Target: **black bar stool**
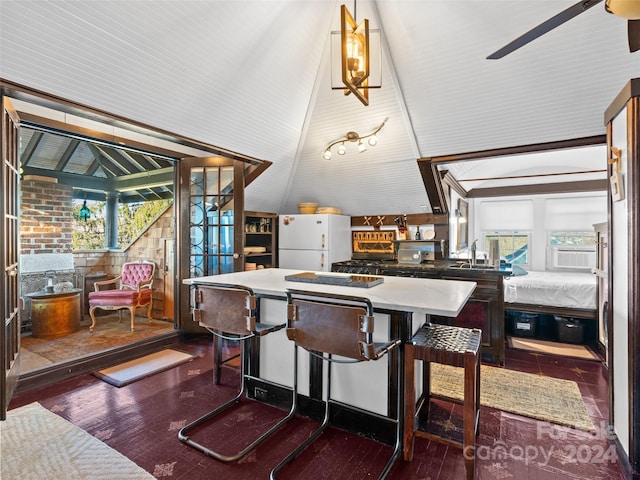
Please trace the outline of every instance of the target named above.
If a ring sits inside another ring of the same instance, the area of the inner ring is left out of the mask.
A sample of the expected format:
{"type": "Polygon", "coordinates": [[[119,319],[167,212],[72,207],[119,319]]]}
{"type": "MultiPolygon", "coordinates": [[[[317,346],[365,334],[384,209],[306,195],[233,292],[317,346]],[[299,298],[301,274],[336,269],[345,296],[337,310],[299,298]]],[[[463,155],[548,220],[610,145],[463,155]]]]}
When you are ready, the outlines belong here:
{"type": "MultiPolygon", "coordinates": [[[[401,342],[396,339],[382,343],[373,343],[374,321],[372,304],[367,298],[329,294],[299,290],[287,290],[288,312],[287,337],[294,342],[294,398],[297,394],[298,347],[302,347],[311,354],[327,362],[327,381],[324,419],[321,425],[311,435],[272,470],[270,478],[274,480],[277,473],[294,459],[317,439],[329,424],[329,412],[331,400],[331,368],[333,363],[353,363],[380,359],[392,349],[398,347],[401,342]]],[[[396,426],[396,439],[395,448],[378,479],[384,479],[402,453],[401,416],[401,405],[397,405],[398,418],[394,419],[396,426]]],[[[398,404],[401,397],[401,362],[398,362],[398,404]]]]}
{"type": "Polygon", "coordinates": [[[475,440],[478,433],[480,400],[480,358],[481,330],[434,324],[424,324],[405,346],[405,411],[404,460],[412,461],[415,436],[443,442],[463,449],[467,479],[473,480],[475,472],[475,440]],[[464,398],[462,402],[451,399],[446,400],[463,404],[463,438],[462,442],[416,428],[416,409],[414,375],[415,369],[414,360],[423,360],[423,392],[418,401],[418,416],[423,408],[428,419],[431,396],[430,385],[430,362],[434,362],[464,368],[464,398]]]}
{"type": "MultiPolygon", "coordinates": [[[[293,397],[291,409],[287,415],[276,423],[246,447],[234,455],[224,455],[198,443],[187,436],[188,432],[212,419],[216,416],[239,402],[245,393],[245,379],[249,377],[245,371],[245,352],[247,343],[249,339],[272,333],[285,327],[286,323],[274,325],[267,325],[259,323],[256,318],[257,301],[254,292],[248,287],[240,285],[208,284],[197,286],[194,292],[194,301],[193,318],[214,334],[214,343],[219,338],[240,342],[241,350],[241,385],[240,390],[236,396],[227,402],[182,428],[178,433],[178,438],[183,442],[212,457],[225,462],[235,461],[244,456],[265,440],[293,416],[295,412],[295,394],[293,397]]],[[[220,359],[214,350],[214,383],[218,382],[219,374],[216,372],[220,365],[220,359]]]]}

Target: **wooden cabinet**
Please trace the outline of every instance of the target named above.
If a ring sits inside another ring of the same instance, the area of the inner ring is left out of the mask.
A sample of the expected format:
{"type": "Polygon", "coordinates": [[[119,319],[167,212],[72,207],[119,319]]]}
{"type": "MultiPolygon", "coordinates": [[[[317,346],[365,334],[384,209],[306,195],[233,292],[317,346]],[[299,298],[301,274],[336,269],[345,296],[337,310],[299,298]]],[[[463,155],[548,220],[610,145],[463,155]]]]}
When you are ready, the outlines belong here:
{"type": "Polygon", "coordinates": [[[245,211],[245,223],[244,227],[245,235],[244,249],[245,269],[266,268],[273,268],[278,266],[277,257],[277,215],[272,213],[245,211]]]}
{"type": "Polygon", "coordinates": [[[432,316],[431,320],[435,323],[440,323],[469,328],[478,328],[482,330],[482,354],[491,356],[497,364],[503,365],[505,350],[503,276],[495,273],[472,271],[457,270],[444,273],[441,278],[447,280],[454,280],[475,281],[477,285],[473,295],[456,318],[432,316]]]}
{"type": "Polygon", "coordinates": [[[401,266],[390,264],[381,266],[377,274],[384,275],[423,278],[435,278],[449,280],[459,280],[476,282],[477,286],[470,299],[456,318],[431,315],[431,322],[468,328],[478,328],[482,330],[482,356],[490,356],[492,360],[503,366],[505,352],[503,274],[496,272],[465,269],[435,268],[430,269],[423,266],[401,266]]]}

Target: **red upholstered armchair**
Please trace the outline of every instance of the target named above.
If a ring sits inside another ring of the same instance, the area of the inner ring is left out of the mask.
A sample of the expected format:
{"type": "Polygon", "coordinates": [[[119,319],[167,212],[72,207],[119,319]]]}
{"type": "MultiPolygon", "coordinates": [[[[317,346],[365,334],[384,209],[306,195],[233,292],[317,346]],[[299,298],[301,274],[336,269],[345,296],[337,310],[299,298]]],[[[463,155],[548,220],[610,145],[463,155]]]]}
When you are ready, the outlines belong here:
{"type": "Polygon", "coordinates": [[[122,317],[121,309],[129,309],[131,313],[131,331],[134,331],[135,310],[139,307],[147,306],[147,316],[150,324],[152,321],[152,286],[155,270],[155,263],[147,260],[124,263],[120,275],[111,280],[95,282],[95,291],[89,293],[89,312],[92,319],[90,331],[94,330],[96,323],[95,310],[99,308],[105,310],[119,310],[120,320],[122,317]],[[100,290],[100,286],[110,285],[115,284],[117,289],[100,290]]]}

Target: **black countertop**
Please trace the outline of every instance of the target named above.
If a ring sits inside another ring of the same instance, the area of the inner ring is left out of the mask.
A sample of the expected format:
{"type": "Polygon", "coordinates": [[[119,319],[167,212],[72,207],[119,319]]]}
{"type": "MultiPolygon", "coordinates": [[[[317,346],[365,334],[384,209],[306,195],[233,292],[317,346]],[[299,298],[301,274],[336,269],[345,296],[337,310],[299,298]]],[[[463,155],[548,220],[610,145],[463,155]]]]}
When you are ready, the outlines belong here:
{"type": "Polygon", "coordinates": [[[448,260],[442,260],[431,262],[425,262],[418,264],[400,263],[387,260],[350,260],[352,261],[337,262],[332,264],[332,271],[348,271],[344,269],[350,268],[354,269],[360,267],[364,268],[377,269],[377,274],[384,274],[385,271],[394,272],[401,272],[430,273],[441,275],[445,273],[455,274],[459,274],[467,276],[474,276],[482,274],[492,274],[506,276],[512,276],[512,270],[510,266],[498,269],[482,266],[470,267],[468,263],[463,264],[459,262],[448,260]]]}

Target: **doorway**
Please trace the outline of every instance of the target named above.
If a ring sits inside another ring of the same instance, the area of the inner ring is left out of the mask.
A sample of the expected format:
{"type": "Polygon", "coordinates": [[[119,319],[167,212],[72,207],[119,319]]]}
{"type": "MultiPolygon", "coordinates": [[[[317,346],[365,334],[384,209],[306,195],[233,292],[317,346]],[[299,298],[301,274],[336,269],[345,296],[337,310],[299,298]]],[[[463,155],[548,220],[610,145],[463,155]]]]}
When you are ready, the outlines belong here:
{"type": "Polygon", "coordinates": [[[20,160],[22,175],[20,186],[21,210],[19,296],[25,300],[21,315],[21,374],[28,374],[61,363],[144,341],[172,332],[175,326],[173,291],[175,228],[173,197],[175,160],[138,149],[134,151],[110,143],[51,130],[47,127],[20,127],[20,160]],[[144,308],[138,310],[135,331],[131,331],[126,321],[121,321],[121,312],[100,312],[95,332],[89,332],[90,321],[88,296],[95,286],[118,276],[123,262],[150,260],[157,264],[153,287],[153,325],[146,324],[144,308]],[[154,168],[153,173],[145,173],[147,168],[154,168]]]}
{"type": "MultiPolygon", "coordinates": [[[[173,165],[183,158],[221,156],[235,163],[237,181],[242,190],[256,179],[271,163],[158,129],[106,112],[4,80],[0,80],[1,95],[11,98],[19,117],[16,129],[28,128],[36,130],[37,135],[49,133],[61,134],[80,142],[73,142],[62,152],[58,166],[72,168],[71,153],[80,148],[83,142],[90,141],[85,145],[97,158],[91,165],[92,171],[103,171],[102,175],[80,175],[76,172],[68,172],[57,180],[59,186],[66,184],[88,190],[101,192],[95,183],[110,182],[121,196],[140,195],[139,181],[147,182],[145,192],[153,196],[168,185],[177,185],[178,175],[173,165]],[[171,163],[165,166],[148,163],[145,153],[171,163]],[[132,167],[141,168],[123,180],[117,173],[132,167]],[[110,148],[122,149],[123,155],[112,155],[104,152],[110,148]]],[[[173,312],[173,324],[170,332],[58,363],[19,375],[15,391],[18,393],[47,385],[75,376],[147,354],[176,342],[185,324],[189,324],[188,292],[181,283],[190,273],[187,266],[181,268],[176,252],[189,251],[189,240],[181,239],[180,232],[185,227],[180,221],[182,210],[179,196],[175,196],[175,211],[164,246],[159,248],[162,259],[158,267],[159,275],[171,278],[171,283],[165,283],[160,294],[170,295],[174,305],[166,303],[159,317],[164,318],[173,312]]],[[[7,359],[11,353],[7,347],[14,345],[20,350],[20,329],[16,328],[6,333],[12,335],[0,344],[0,356],[7,359]]],[[[13,229],[4,245],[18,244],[19,230],[13,229]]],[[[33,170],[21,172],[21,176],[42,174],[41,165],[30,165],[33,170]]],[[[15,189],[9,199],[18,204],[19,192],[15,189]]],[[[22,356],[18,353],[12,365],[19,365],[22,356]]],[[[105,235],[112,239],[112,229],[105,235]]],[[[108,202],[114,198],[105,196],[104,200],[108,202]]],[[[241,235],[241,229],[234,229],[237,235],[241,235]]],[[[56,166],[49,168],[45,176],[56,166]]],[[[110,253],[115,249],[107,248],[110,253]]]]}

